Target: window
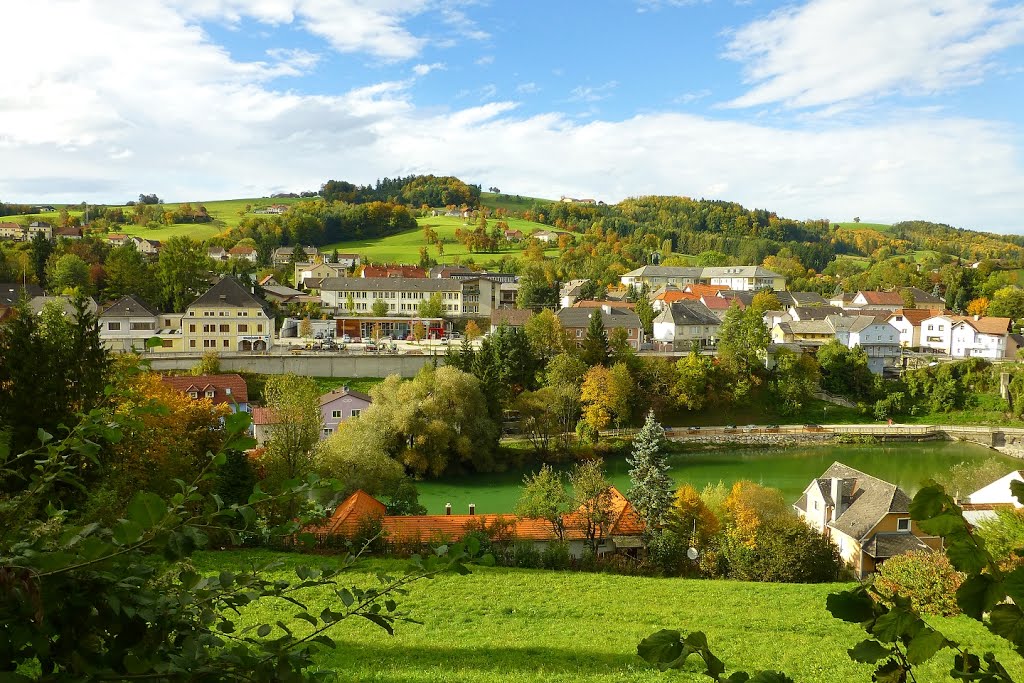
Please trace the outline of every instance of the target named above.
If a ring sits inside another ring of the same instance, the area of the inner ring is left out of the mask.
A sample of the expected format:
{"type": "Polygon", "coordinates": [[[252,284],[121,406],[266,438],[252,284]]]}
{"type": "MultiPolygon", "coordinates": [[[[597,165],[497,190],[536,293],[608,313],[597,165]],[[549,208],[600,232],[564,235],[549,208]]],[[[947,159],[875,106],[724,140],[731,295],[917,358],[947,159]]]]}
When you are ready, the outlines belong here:
{"type": "Polygon", "coordinates": [[[332,435],[334,430],[331,428],[323,428],[323,435],[326,437],[332,435]]]}
{"type": "Polygon", "coordinates": [[[897,521],[897,530],[901,532],[910,532],[911,528],[911,518],[899,518],[897,521]]]}
{"type": "Polygon", "coordinates": [[[219,327],[219,332],[222,333],[226,333],[230,332],[230,326],[226,324],[221,324],[219,327]]]}
{"type": "Polygon", "coordinates": [[[224,339],[223,342],[223,346],[224,348],[228,348],[229,346],[229,341],[228,339],[224,339]]]}
{"type": "Polygon", "coordinates": [[[361,413],[361,409],[352,409],[350,413],[350,417],[353,418],[357,418],[359,417],[361,413]]]}
{"type": "Polygon", "coordinates": [[[204,348],[215,348],[216,346],[216,340],[203,339],[203,344],[204,348]]]}
{"type": "Polygon", "coordinates": [[[196,340],[192,339],[189,344],[190,348],[196,348],[196,340]]]}
{"type": "Polygon", "coordinates": [[[187,393],[191,398],[196,399],[198,399],[198,391],[191,391],[187,393]]]}
{"type": "Polygon", "coordinates": [[[214,398],[215,394],[214,390],[210,389],[205,392],[205,397],[208,398],[214,398]]]}
{"type": "MultiPolygon", "coordinates": [[[[162,339],[161,342],[161,346],[164,348],[169,348],[173,347],[173,340],[169,339],[162,339]]],[[[193,339],[193,343],[194,345],[194,341],[193,339]]]]}
{"type": "Polygon", "coordinates": [[[263,324],[258,324],[257,327],[257,332],[262,333],[263,331],[263,324]]]}
{"type": "Polygon", "coordinates": [[[933,329],[933,325],[928,325],[927,329],[928,331],[932,331],[933,329]]]}
{"type": "Polygon", "coordinates": [[[145,330],[154,330],[154,324],[150,322],[130,322],[130,330],[136,331],[145,330]]]}
{"type": "Polygon", "coordinates": [[[191,333],[195,333],[196,331],[196,325],[194,324],[190,324],[189,327],[189,332],[191,333]]]}
{"type": "Polygon", "coordinates": [[[108,322],[107,329],[110,331],[119,331],[121,328],[120,322],[108,322]]]}
{"type": "Polygon", "coordinates": [[[944,325],[939,325],[938,327],[938,331],[944,331],[944,325]]]}
{"type": "Polygon", "coordinates": [[[343,413],[339,410],[333,410],[332,413],[332,418],[341,418],[342,414],[343,413]]]}
{"type": "Polygon", "coordinates": [[[581,338],[583,335],[583,330],[581,329],[577,329],[576,332],[576,336],[577,338],[581,338]]]}

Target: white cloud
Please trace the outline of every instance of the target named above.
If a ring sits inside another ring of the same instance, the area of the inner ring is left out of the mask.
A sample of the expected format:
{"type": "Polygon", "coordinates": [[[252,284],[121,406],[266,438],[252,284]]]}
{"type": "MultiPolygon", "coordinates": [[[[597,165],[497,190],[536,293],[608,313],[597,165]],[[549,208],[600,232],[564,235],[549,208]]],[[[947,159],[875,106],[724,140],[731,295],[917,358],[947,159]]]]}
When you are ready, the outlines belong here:
{"type": "Polygon", "coordinates": [[[522,83],[516,86],[516,92],[523,94],[534,94],[540,92],[541,88],[534,82],[525,82],[527,83],[522,83]]]}
{"type": "Polygon", "coordinates": [[[702,89],[698,91],[687,92],[672,99],[674,104],[689,104],[706,98],[711,95],[711,89],[702,89]]]}
{"type": "MultiPolygon", "coordinates": [[[[362,182],[416,172],[453,174],[531,196],[583,195],[613,202],[631,195],[655,193],[721,197],[796,218],[864,215],[886,220],[926,218],[974,228],[1020,229],[1019,187],[1024,186],[1018,131],[986,121],[945,117],[943,112],[878,113],[868,126],[832,121],[824,129],[813,121],[794,129],[673,113],[646,114],[622,120],[578,120],[567,114],[524,115],[511,100],[442,110],[417,108],[410,95],[414,79],[385,82],[332,95],[312,96],[276,89],[282,66],[294,53],[271,53],[265,62],[238,61],[180,13],[158,2],[138,3],[130,13],[109,13],[101,0],[54,5],[40,0],[18,6],[14,26],[46,26],[51,44],[75,49],[38,50],[35,32],[15,29],[6,33],[8,51],[33,56],[5,74],[9,96],[0,105],[1,198],[25,201],[124,201],[144,192],[156,192],[170,201],[260,196],[272,191],[314,189],[330,177],[362,182]]],[[[474,90],[491,99],[498,91],[474,90]]],[[[281,7],[266,5],[267,17],[281,7]]]]}
{"type": "Polygon", "coordinates": [[[275,62],[276,69],[281,76],[298,76],[311,70],[320,62],[320,55],[301,49],[272,48],[267,50],[266,54],[275,62]]]}
{"type": "Polygon", "coordinates": [[[606,99],[612,95],[612,91],[619,85],[616,81],[609,81],[597,86],[586,86],[582,85],[578,86],[571,91],[569,101],[590,102],[594,102],[606,99]]]}
{"type": "Polygon", "coordinates": [[[979,81],[992,66],[999,52],[1024,42],[1024,4],[1005,6],[993,0],[814,0],[798,6],[783,8],[732,33],[726,56],[745,65],[745,80],[753,87],[728,105],[743,108],[780,102],[791,107],[816,107],[854,100],[869,100],[892,93],[919,95],[945,91],[979,81]]]}
{"type": "Polygon", "coordinates": [[[491,64],[495,61],[493,55],[485,55],[475,60],[475,64],[479,66],[486,66],[491,64]]]}
{"type": "Polygon", "coordinates": [[[424,76],[435,70],[443,70],[447,67],[444,63],[436,62],[437,63],[425,64],[417,64],[412,67],[413,73],[417,76],[424,76]]]}

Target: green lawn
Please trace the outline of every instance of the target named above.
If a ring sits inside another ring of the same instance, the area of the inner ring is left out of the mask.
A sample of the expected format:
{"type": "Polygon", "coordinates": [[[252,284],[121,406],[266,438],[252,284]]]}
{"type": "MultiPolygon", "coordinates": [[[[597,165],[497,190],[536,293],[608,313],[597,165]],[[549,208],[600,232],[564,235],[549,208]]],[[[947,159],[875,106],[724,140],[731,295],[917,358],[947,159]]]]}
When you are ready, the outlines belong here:
{"type": "MultiPolygon", "coordinates": [[[[846,651],[866,636],[859,627],[833,619],[824,608],[827,594],[846,588],[847,584],[787,585],[721,581],[625,577],[616,575],[474,567],[471,576],[444,576],[414,584],[407,595],[395,598],[401,608],[422,624],[399,623],[393,637],[364,620],[344,621],[332,633],[339,647],[321,652],[318,663],[339,673],[339,680],[399,683],[463,682],[467,683],[580,681],[615,682],[707,681],[695,669],[662,674],[635,656],[637,641],[662,628],[705,631],[713,649],[730,670],[781,669],[801,683],[869,682],[872,666],[852,663],[846,651]]],[[[202,552],[193,559],[200,572],[242,571],[251,563],[278,557],[285,566],[278,576],[295,581],[294,566],[331,563],[333,558],[251,551],[202,552]]],[[[1024,675],[1021,658],[978,624],[964,617],[930,619],[946,636],[972,646],[973,651],[993,650],[1015,679],[1024,675]]],[[[242,624],[283,622],[297,634],[306,635],[311,627],[294,617],[296,606],[281,602],[251,607],[241,617],[242,624]]],[[[344,578],[344,585],[372,586],[375,571],[401,572],[403,562],[373,560],[344,578]]],[[[953,661],[948,649],[917,671],[917,681],[949,680],[945,675],[953,661]]],[[[341,610],[340,601],[326,588],[310,589],[304,598],[311,613],[317,614],[326,606],[341,610]]]]}
{"type": "Polygon", "coordinates": [[[871,229],[879,231],[877,232],[887,233],[891,232],[892,228],[891,224],[870,223],[860,222],[860,223],[849,221],[851,222],[832,222],[843,228],[850,229],[871,229]]]}
{"type": "Polygon", "coordinates": [[[555,200],[530,197],[511,194],[498,194],[487,192],[481,192],[481,204],[485,207],[493,209],[504,209],[511,212],[521,212],[533,208],[535,203],[553,203],[555,200]]]}
{"type": "Polygon", "coordinates": [[[365,377],[355,378],[333,377],[314,377],[318,390],[322,393],[327,393],[343,386],[349,387],[349,389],[363,393],[368,393],[373,387],[382,382],[384,378],[371,378],[365,377]]]}
{"type": "MultiPolygon", "coordinates": [[[[323,250],[328,252],[336,248],[341,252],[359,253],[364,259],[376,262],[419,263],[419,249],[426,244],[423,235],[423,226],[430,226],[444,243],[444,255],[439,259],[436,247],[429,246],[430,256],[443,263],[449,263],[470,258],[479,263],[498,259],[507,255],[518,257],[523,253],[518,246],[495,253],[470,253],[454,236],[459,228],[471,230],[475,227],[463,219],[439,216],[418,218],[419,229],[381,238],[342,242],[324,246],[323,250]]],[[[537,229],[549,229],[549,226],[520,219],[505,219],[511,229],[519,229],[526,235],[537,229]]],[[[557,247],[544,251],[549,256],[557,256],[557,247]]]]}

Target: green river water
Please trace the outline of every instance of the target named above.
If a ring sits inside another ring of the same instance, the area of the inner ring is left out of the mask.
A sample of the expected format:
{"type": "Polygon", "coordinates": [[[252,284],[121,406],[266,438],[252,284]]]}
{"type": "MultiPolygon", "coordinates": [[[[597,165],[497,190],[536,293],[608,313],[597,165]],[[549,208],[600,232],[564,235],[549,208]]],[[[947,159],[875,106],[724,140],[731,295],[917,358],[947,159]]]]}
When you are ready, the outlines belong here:
{"type": "MultiPolygon", "coordinates": [[[[699,490],[709,483],[724,482],[727,486],[738,480],[746,479],[782,490],[787,500],[795,501],[813,477],[817,477],[835,461],[899,485],[911,496],[919,489],[922,481],[935,476],[961,461],[976,462],[995,460],[1005,464],[1007,473],[1023,466],[1022,462],[976,444],[957,442],[934,441],[919,443],[898,443],[882,445],[841,445],[794,447],[775,449],[743,449],[677,454],[671,456],[672,476],[679,482],[689,482],[699,490]]],[[[443,514],[445,503],[451,502],[454,514],[466,514],[469,503],[475,503],[477,514],[507,512],[514,510],[525,471],[516,471],[419,482],[420,500],[430,514],[443,514]]],[[[628,465],[623,457],[606,462],[610,479],[623,493],[629,488],[628,465]]]]}

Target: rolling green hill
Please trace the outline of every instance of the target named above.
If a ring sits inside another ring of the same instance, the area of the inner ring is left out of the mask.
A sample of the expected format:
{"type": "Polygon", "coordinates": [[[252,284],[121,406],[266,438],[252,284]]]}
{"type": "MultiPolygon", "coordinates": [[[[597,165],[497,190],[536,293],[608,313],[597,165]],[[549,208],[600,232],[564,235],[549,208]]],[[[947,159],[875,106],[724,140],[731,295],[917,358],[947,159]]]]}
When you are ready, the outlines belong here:
{"type": "MultiPolygon", "coordinates": [[[[846,651],[866,636],[858,626],[836,620],[824,609],[827,594],[846,588],[846,584],[805,585],[630,577],[605,574],[474,567],[468,576],[444,576],[415,584],[396,602],[422,624],[398,623],[393,637],[368,622],[347,620],[331,631],[339,647],[321,652],[317,663],[339,672],[341,680],[414,683],[445,681],[464,683],[641,682],[662,683],[707,681],[695,668],[663,674],[636,657],[636,645],[641,639],[662,628],[705,631],[714,651],[730,670],[780,669],[802,683],[868,682],[873,666],[853,663],[846,651]]],[[[294,566],[330,563],[332,558],[252,551],[199,553],[193,560],[200,573],[242,572],[249,563],[279,559],[287,569],[276,576],[295,580],[294,566]]],[[[1024,674],[1024,662],[1000,639],[967,617],[928,619],[948,637],[971,646],[972,652],[994,651],[1016,680],[1024,674]]],[[[258,620],[272,624],[279,619],[300,637],[310,631],[309,625],[295,618],[296,606],[280,601],[250,608],[239,621],[239,629],[258,620]]],[[[374,572],[402,573],[402,562],[373,560],[340,580],[341,585],[375,586],[374,572]]],[[[916,671],[918,681],[947,680],[954,654],[947,649],[916,671]]],[[[301,595],[314,615],[329,605],[336,609],[337,599],[327,586],[301,595]]]]}
{"type": "MultiPolygon", "coordinates": [[[[486,252],[470,253],[455,237],[455,231],[461,228],[470,230],[474,227],[461,218],[439,216],[418,218],[420,229],[382,238],[341,242],[322,247],[326,251],[337,249],[341,252],[357,253],[367,259],[377,262],[394,262],[415,263],[419,262],[419,248],[426,244],[422,230],[423,226],[430,226],[444,243],[444,256],[439,258],[435,246],[429,246],[430,256],[444,263],[452,263],[456,257],[463,259],[469,257],[478,262],[498,259],[506,255],[517,257],[521,255],[521,250],[517,247],[494,253],[486,252]]],[[[517,229],[528,235],[535,230],[548,228],[549,226],[520,219],[505,219],[511,229],[517,229]]],[[[551,256],[557,256],[557,247],[544,252],[551,256]]]]}
{"type": "Polygon", "coordinates": [[[506,194],[498,194],[487,192],[481,192],[481,204],[485,207],[492,209],[504,209],[511,212],[521,212],[525,210],[530,209],[537,203],[552,203],[554,200],[506,194]]]}

